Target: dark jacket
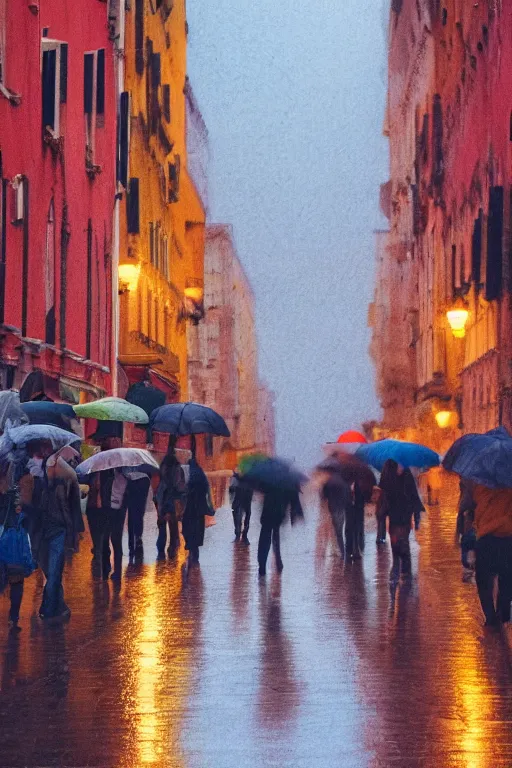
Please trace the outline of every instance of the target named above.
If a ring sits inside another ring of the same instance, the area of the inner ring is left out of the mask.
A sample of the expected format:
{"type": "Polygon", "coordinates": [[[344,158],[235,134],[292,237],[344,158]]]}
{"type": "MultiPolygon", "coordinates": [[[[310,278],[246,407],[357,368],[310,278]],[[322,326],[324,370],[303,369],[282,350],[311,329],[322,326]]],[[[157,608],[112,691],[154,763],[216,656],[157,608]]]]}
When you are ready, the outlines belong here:
{"type": "Polygon", "coordinates": [[[205,515],[211,515],[213,511],[209,503],[209,498],[210,490],[208,480],[203,470],[193,458],[189,463],[190,473],[187,490],[187,499],[182,521],[182,531],[186,544],[187,549],[202,546],[204,542],[205,522],[205,515]]]}
{"type": "Polygon", "coordinates": [[[91,476],[89,484],[89,491],[87,499],[87,510],[107,509],[110,508],[111,502],[112,488],[115,477],[115,470],[111,469],[95,473],[91,476]]]}
{"type": "Polygon", "coordinates": [[[163,460],[160,469],[160,480],[156,495],[159,516],[163,516],[166,514],[174,514],[176,502],[185,500],[187,489],[184,471],[176,457],[172,456],[166,456],[163,460]]]}
{"type": "Polygon", "coordinates": [[[418,493],[414,478],[409,469],[405,469],[402,474],[398,475],[388,482],[381,479],[380,487],[383,492],[379,502],[378,516],[388,516],[391,527],[410,527],[413,516],[417,525],[419,525],[419,517],[424,508],[418,493]]]}
{"type": "Polygon", "coordinates": [[[292,509],[292,520],[303,515],[298,492],[298,491],[281,490],[275,489],[276,490],[266,492],[264,498],[261,519],[262,526],[275,528],[283,524],[290,506],[292,509]]]}

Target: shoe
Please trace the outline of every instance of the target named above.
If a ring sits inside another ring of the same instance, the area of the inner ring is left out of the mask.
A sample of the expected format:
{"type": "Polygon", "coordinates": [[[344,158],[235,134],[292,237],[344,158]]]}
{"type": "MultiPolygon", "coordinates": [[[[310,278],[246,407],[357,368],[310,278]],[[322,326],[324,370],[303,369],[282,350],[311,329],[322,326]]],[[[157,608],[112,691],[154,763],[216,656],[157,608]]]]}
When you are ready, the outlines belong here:
{"type": "Polygon", "coordinates": [[[110,578],[113,582],[114,581],[120,582],[122,578],[121,573],[115,571],[111,573],[110,578]]]}
{"type": "Polygon", "coordinates": [[[13,632],[14,633],[21,632],[21,627],[18,626],[18,620],[13,620],[9,619],[8,622],[9,631],[13,632]]]}
{"type": "Polygon", "coordinates": [[[377,537],[376,541],[376,545],[378,546],[386,543],[386,539],[378,537],[377,537]]]}
{"type": "Polygon", "coordinates": [[[247,534],[243,534],[242,539],[242,543],[247,546],[251,545],[250,544],[250,540],[249,542],[247,534]]]}
{"type": "Polygon", "coordinates": [[[240,534],[239,534],[235,532],[234,544],[235,543],[236,543],[240,541],[240,534]]]}
{"type": "Polygon", "coordinates": [[[142,538],[139,537],[136,542],[135,547],[135,551],[134,549],[135,554],[139,554],[139,553],[143,552],[143,542],[142,538]]]}
{"type": "Polygon", "coordinates": [[[265,577],[266,575],[266,570],[267,569],[259,567],[259,577],[265,577]]]}

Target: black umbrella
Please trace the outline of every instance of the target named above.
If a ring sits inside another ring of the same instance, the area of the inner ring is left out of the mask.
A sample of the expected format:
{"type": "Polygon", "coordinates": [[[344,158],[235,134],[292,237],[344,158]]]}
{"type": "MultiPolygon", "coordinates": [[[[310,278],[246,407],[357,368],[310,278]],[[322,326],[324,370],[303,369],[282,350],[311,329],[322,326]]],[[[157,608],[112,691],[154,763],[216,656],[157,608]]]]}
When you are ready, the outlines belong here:
{"type": "Polygon", "coordinates": [[[30,424],[43,424],[52,425],[70,431],[72,420],[79,421],[71,405],[49,401],[30,401],[21,403],[21,407],[28,418],[30,424]]]}
{"type": "Polygon", "coordinates": [[[243,476],[244,482],[252,487],[256,490],[264,492],[279,490],[293,493],[299,491],[302,484],[306,483],[308,478],[284,460],[276,458],[270,458],[253,464],[243,476]]]}
{"type": "Polygon", "coordinates": [[[183,436],[199,434],[210,434],[216,436],[230,437],[230,432],[223,418],[212,409],[204,405],[191,402],[164,405],[155,409],[150,416],[150,427],[152,431],[164,432],[179,436],[183,436]]]}

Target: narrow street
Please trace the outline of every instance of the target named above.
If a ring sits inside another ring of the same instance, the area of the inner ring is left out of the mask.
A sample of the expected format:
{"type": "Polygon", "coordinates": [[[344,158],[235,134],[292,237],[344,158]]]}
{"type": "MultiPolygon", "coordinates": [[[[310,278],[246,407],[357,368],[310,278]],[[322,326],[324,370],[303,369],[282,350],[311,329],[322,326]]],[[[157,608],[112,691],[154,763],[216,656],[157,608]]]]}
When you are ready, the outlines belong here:
{"type": "Polygon", "coordinates": [[[180,563],[155,563],[154,526],[146,524],[146,563],[127,570],[121,587],[92,581],[88,539],[66,569],[65,590],[73,615],[64,628],[45,628],[37,616],[41,590],[40,573],[28,580],[18,635],[7,635],[7,599],[0,601],[0,763],[3,768],[58,766],[62,768],[217,768],[275,766],[282,768],[498,768],[512,765],[512,656],[502,635],[484,635],[474,585],[464,583],[453,538],[454,498],[446,494],[441,510],[430,510],[413,548],[415,579],[391,596],[388,579],[390,556],[388,549],[376,555],[372,518],[367,519],[367,546],[363,562],[345,568],[333,546],[328,525],[322,525],[313,494],[309,493],[306,524],[283,535],[284,572],[281,579],[270,572],[265,582],[258,582],[256,556],[258,517],[254,511],[250,549],[233,545],[229,510],[218,512],[217,524],[208,530],[200,568],[187,577],[180,563]]]}

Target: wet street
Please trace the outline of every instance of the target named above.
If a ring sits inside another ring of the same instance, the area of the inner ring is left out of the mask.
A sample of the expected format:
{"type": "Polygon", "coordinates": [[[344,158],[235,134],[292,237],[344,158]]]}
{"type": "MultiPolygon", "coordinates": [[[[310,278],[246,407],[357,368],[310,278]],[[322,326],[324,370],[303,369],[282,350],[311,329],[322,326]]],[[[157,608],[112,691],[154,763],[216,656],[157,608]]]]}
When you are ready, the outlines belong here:
{"type": "Polygon", "coordinates": [[[254,512],[250,549],[233,545],[229,510],[218,512],[216,525],[207,530],[200,568],[186,575],[182,561],[155,563],[155,527],[147,520],[145,563],[128,567],[121,587],[92,581],[88,539],[66,569],[65,592],[73,614],[68,626],[47,629],[37,617],[41,591],[40,574],[27,581],[19,635],[7,635],[7,598],[0,598],[0,768],[42,767],[79,768],[216,768],[276,766],[283,768],[494,768],[512,766],[512,656],[503,635],[483,633],[474,584],[464,583],[454,540],[454,499],[447,495],[441,508],[430,508],[413,548],[414,581],[389,592],[390,550],[376,554],[373,520],[367,518],[367,543],[364,561],[345,567],[336,551],[330,532],[311,495],[306,506],[306,524],[283,534],[283,577],[270,572],[265,581],[258,581],[256,555],[259,516],[254,512]]]}

